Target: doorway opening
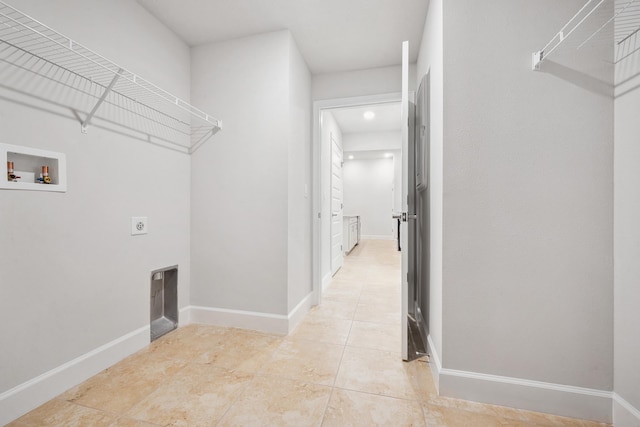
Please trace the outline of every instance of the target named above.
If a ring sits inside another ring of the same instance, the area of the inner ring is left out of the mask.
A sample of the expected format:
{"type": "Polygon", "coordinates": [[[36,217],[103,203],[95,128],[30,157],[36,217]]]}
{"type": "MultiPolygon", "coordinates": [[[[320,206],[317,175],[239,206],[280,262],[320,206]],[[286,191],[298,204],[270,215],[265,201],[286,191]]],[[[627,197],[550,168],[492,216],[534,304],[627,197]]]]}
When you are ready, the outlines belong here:
{"type": "Polygon", "coordinates": [[[360,253],[356,249],[363,241],[376,240],[393,241],[394,248],[398,246],[397,218],[400,214],[402,175],[400,116],[400,94],[371,97],[366,97],[317,102],[314,106],[315,113],[314,194],[314,210],[318,215],[314,232],[314,291],[317,303],[321,302],[323,291],[332,279],[344,265],[345,256],[355,256],[360,253]]]}
{"type": "MultiPolygon", "coordinates": [[[[313,228],[313,279],[314,305],[321,305],[325,291],[333,280],[354,279],[356,274],[366,283],[372,283],[385,275],[401,294],[396,298],[393,293],[388,294],[385,309],[394,305],[388,302],[397,301],[401,305],[395,318],[400,320],[402,359],[408,360],[425,355],[428,330],[428,265],[429,219],[428,166],[429,138],[429,92],[428,77],[420,86],[418,93],[408,92],[403,74],[403,93],[319,101],[314,102],[313,141],[313,207],[315,218],[313,228]],[[375,263],[381,260],[380,254],[367,250],[377,241],[391,243],[401,262],[398,271],[384,271],[375,263]],[[375,187],[377,178],[386,186],[386,208],[378,209],[382,231],[375,231],[377,220],[366,202],[376,198],[366,196],[375,187]],[[390,127],[381,129],[367,128],[367,116],[374,117],[382,110],[397,108],[396,112],[389,115],[390,127]],[[384,161],[391,173],[384,179],[384,161]],[[386,143],[395,131],[395,143],[386,143]]],[[[363,304],[358,303],[353,319],[357,320],[363,304]]],[[[384,312],[383,305],[377,305],[384,312]]]]}

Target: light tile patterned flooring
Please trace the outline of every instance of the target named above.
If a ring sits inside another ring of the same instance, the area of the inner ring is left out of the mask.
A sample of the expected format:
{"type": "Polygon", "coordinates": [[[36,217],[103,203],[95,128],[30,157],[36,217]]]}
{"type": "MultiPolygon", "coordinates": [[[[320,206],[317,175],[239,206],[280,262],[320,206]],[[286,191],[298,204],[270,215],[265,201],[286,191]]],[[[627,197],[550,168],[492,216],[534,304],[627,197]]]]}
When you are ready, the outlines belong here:
{"type": "Polygon", "coordinates": [[[18,419],[9,426],[132,426],[392,426],[596,426],[601,424],[439,397],[436,393],[428,364],[423,360],[404,363],[400,356],[400,260],[394,241],[369,240],[361,242],[351,253],[325,293],[322,305],[313,309],[290,336],[284,337],[243,330],[200,325],[188,325],[166,335],[146,348],[18,419]]]}

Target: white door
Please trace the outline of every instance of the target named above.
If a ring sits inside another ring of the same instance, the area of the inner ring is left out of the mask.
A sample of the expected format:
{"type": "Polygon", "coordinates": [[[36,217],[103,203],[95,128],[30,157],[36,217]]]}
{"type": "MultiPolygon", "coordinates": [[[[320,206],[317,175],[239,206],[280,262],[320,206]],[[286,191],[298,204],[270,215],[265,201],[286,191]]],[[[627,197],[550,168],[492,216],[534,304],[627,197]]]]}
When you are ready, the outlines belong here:
{"type": "Polygon", "coordinates": [[[415,118],[414,103],[409,94],[409,44],[406,40],[402,46],[402,100],[401,104],[402,158],[402,200],[401,243],[401,306],[402,310],[401,315],[401,338],[401,352],[403,360],[409,360],[408,317],[412,312],[415,305],[415,232],[415,190],[414,143],[413,139],[414,135],[413,129],[415,118]]]}
{"type": "Polygon", "coordinates": [[[340,268],[343,264],[344,253],[343,252],[343,185],[343,152],[341,143],[334,138],[333,134],[330,135],[331,147],[331,216],[331,274],[334,275],[340,268]]]}

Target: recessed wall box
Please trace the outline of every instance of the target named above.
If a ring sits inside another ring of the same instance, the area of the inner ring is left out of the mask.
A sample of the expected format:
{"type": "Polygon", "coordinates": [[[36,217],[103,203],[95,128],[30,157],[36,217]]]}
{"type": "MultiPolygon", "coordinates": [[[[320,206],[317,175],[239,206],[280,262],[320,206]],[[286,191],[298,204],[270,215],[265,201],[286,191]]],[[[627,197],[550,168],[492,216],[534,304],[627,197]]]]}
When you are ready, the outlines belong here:
{"type": "Polygon", "coordinates": [[[67,188],[66,169],[66,154],[22,146],[0,143],[0,164],[4,171],[0,176],[0,189],[25,190],[61,192],[66,192],[67,188]],[[20,177],[13,181],[7,180],[8,162],[12,162],[16,173],[20,177]],[[50,179],[50,183],[40,183],[36,182],[44,166],[47,168],[50,179]]]}

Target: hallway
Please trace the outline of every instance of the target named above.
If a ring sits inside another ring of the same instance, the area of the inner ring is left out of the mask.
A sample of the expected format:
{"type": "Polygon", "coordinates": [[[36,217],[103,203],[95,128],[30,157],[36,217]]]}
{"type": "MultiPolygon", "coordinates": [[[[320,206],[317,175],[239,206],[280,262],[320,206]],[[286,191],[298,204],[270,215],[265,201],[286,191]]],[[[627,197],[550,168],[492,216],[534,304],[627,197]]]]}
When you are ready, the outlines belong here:
{"type": "Polygon", "coordinates": [[[353,250],[324,294],[321,306],[314,308],[290,336],[284,337],[237,329],[191,324],[166,335],[146,348],[66,392],[9,425],[14,426],[254,426],[374,426],[595,426],[599,424],[440,397],[436,393],[428,363],[423,360],[405,363],[400,360],[400,257],[392,240],[365,240],[353,250]]]}

